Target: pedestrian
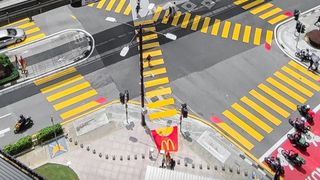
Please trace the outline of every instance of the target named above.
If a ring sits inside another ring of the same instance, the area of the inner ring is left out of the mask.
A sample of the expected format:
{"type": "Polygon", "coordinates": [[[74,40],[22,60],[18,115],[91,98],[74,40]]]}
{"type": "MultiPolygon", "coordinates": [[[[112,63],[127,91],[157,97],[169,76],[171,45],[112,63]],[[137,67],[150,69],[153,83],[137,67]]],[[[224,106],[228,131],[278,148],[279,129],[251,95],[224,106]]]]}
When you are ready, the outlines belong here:
{"type": "Polygon", "coordinates": [[[19,64],[19,63],[17,55],[14,56],[15,60],[15,65],[17,69],[20,69],[19,64]]]}
{"type": "Polygon", "coordinates": [[[137,16],[139,14],[140,8],[140,1],[137,2],[136,10],[137,16]]]}
{"type": "Polygon", "coordinates": [[[167,18],[170,17],[171,18],[173,11],[173,10],[172,6],[169,6],[169,13],[167,18]]]}
{"type": "Polygon", "coordinates": [[[170,169],[173,170],[174,170],[175,165],[175,161],[172,157],[170,160],[170,169]]]}
{"type": "Polygon", "coordinates": [[[315,26],[319,26],[320,20],[320,15],[317,20],[314,24],[315,26]]]}
{"type": "Polygon", "coordinates": [[[27,77],[28,73],[28,70],[26,69],[27,67],[27,63],[25,59],[21,56],[20,57],[20,61],[22,74],[25,74],[27,77]]]}
{"type": "Polygon", "coordinates": [[[163,168],[164,168],[165,161],[165,157],[164,159],[163,157],[162,162],[160,167],[163,168]]]}
{"type": "Polygon", "coordinates": [[[151,62],[151,58],[152,58],[150,54],[149,54],[146,59],[147,59],[148,65],[151,69],[152,67],[151,62]]]}

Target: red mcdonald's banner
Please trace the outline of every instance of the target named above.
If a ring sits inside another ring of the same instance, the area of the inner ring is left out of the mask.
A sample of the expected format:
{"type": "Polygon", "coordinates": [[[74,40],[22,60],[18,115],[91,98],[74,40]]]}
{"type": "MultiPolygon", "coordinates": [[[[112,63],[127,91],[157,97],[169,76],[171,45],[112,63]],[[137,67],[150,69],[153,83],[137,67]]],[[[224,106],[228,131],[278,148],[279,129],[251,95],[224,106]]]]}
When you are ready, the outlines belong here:
{"type": "Polygon", "coordinates": [[[160,128],[152,130],[151,131],[153,137],[158,150],[164,150],[167,152],[174,152],[178,151],[178,130],[177,126],[172,126],[174,127],[168,127],[160,128]]]}

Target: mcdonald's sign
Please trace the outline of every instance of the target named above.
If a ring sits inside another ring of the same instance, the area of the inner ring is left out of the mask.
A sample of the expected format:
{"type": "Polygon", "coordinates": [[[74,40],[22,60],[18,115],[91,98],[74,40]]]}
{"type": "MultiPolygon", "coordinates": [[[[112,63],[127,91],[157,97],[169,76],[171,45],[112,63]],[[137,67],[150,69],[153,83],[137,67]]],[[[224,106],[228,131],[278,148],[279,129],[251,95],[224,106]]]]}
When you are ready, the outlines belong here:
{"type": "Polygon", "coordinates": [[[174,127],[165,127],[152,130],[151,129],[151,133],[153,137],[158,150],[164,150],[167,152],[176,152],[178,149],[178,130],[177,126],[172,126],[174,127]]]}
{"type": "Polygon", "coordinates": [[[175,151],[175,146],[171,139],[165,139],[161,141],[161,150],[165,150],[167,152],[171,151],[175,151]]]}

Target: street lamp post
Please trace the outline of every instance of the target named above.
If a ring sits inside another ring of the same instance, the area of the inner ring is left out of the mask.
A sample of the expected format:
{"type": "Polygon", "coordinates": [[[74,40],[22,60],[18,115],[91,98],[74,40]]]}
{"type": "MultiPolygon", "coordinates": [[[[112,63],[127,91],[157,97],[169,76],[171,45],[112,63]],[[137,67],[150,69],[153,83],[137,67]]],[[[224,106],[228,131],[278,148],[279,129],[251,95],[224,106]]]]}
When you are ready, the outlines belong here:
{"type": "MultiPolygon", "coordinates": [[[[54,129],[54,133],[56,144],[57,144],[59,149],[60,149],[60,146],[57,139],[56,132],[54,129]]],[[[55,125],[53,120],[53,116],[51,116],[51,121],[53,128],[54,126],[55,125]]]]}

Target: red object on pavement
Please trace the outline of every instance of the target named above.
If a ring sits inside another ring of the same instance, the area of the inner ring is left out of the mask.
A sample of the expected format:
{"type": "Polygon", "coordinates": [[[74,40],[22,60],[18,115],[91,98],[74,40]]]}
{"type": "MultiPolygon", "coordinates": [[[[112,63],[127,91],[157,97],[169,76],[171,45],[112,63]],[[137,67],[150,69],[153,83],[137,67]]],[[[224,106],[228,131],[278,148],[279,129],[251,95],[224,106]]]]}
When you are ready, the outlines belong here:
{"type": "Polygon", "coordinates": [[[271,45],[270,44],[266,42],[265,45],[265,49],[269,51],[271,50],[271,45]]]}
{"type": "Polygon", "coordinates": [[[216,124],[219,123],[223,122],[218,118],[216,116],[212,116],[211,119],[212,122],[216,124]]]}
{"type": "Polygon", "coordinates": [[[156,146],[159,151],[161,150],[165,150],[167,152],[174,152],[178,151],[178,127],[176,126],[172,126],[174,127],[167,127],[151,130],[151,133],[154,139],[156,146]]]}
{"type": "Polygon", "coordinates": [[[289,17],[293,16],[293,13],[291,11],[288,11],[284,12],[284,16],[285,15],[289,17]]]}

